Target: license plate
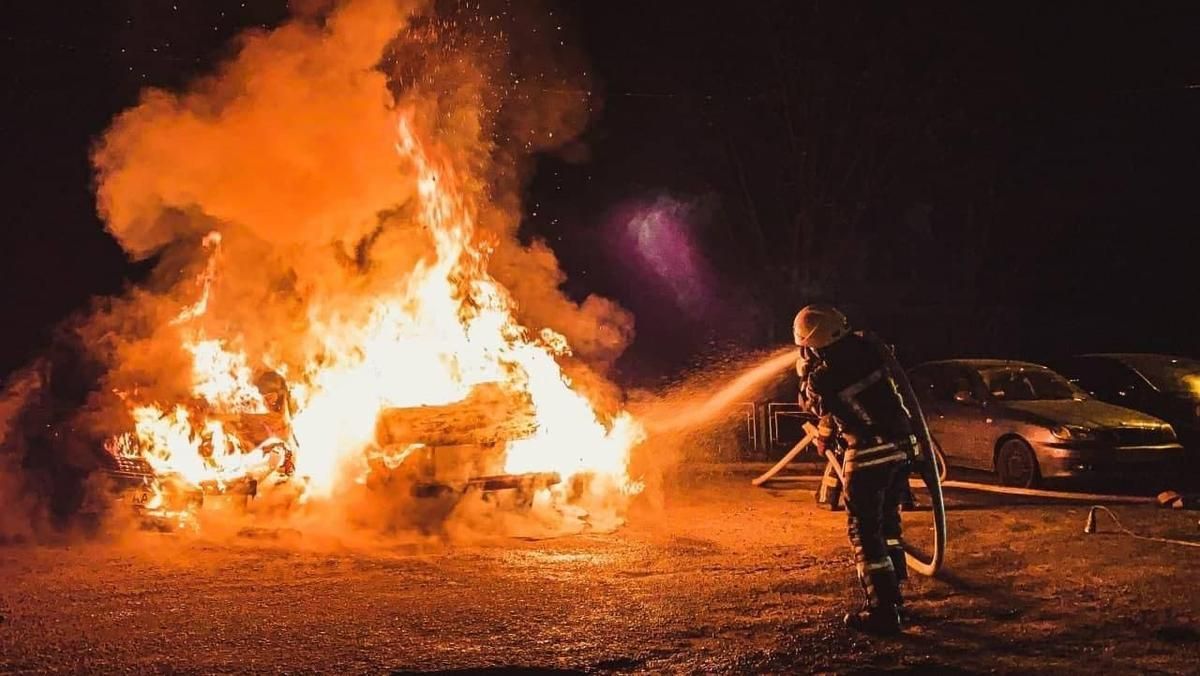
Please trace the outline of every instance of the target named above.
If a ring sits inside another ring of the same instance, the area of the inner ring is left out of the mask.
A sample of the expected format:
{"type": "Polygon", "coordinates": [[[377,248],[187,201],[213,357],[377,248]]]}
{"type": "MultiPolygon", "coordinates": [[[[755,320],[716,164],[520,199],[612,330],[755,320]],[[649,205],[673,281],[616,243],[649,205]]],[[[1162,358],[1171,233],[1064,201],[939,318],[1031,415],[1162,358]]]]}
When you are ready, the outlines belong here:
{"type": "Polygon", "coordinates": [[[131,503],[134,508],[144,508],[150,500],[152,496],[150,492],[146,490],[139,489],[130,492],[128,495],[131,503]]]}

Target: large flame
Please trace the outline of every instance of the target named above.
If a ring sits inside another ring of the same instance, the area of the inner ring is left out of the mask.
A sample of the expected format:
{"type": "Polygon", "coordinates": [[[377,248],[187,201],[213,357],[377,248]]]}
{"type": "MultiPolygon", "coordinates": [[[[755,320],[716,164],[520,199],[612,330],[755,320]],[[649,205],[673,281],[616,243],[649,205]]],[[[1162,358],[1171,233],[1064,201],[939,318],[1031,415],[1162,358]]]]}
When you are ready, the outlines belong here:
{"type": "Polygon", "coordinates": [[[535,335],[513,319],[514,299],[486,270],[486,253],[476,247],[475,209],[459,188],[458,179],[447,163],[438,163],[416,136],[411,112],[399,118],[397,152],[415,166],[421,219],[431,233],[436,246],[436,261],[414,272],[406,289],[376,301],[369,324],[319,327],[329,354],[340,355],[337,362],[309,370],[311,388],[294,423],[306,451],[299,456],[298,471],[314,478],[314,489],[327,494],[347,457],[353,459],[370,442],[378,411],[384,407],[448,403],[463,399],[474,385],[493,382],[532,396],[539,431],[532,438],[508,442],[506,472],[552,471],[567,477],[584,472],[604,474],[621,486],[626,485],[629,448],[639,439],[640,427],[624,412],[605,427],[585,397],[574,391],[554,357],[570,352],[565,340],[548,328],[535,335]]]}
{"type": "Polygon", "coordinates": [[[472,478],[499,473],[535,474],[539,487],[557,475],[563,480],[536,500],[617,505],[639,485],[628,473],[629,450],[642,436],[642,425],[616,407],[617,392],[601,375],[631,337],[632,319],[613,303],[595,297],[576,304],[559,289],[563,277],[548,246],[518,240],[520,158],[562,144],[582,129],[587,101],[572,94],[559,59],[530,41],[506,61],[505,32],[469,4],[447,9],[422,0],[337,0],[298,4],[292,18],[273,29],[248,31],[231,59],[181,93],[149,89],[139,104],[119,116],[97,146],[98,204],[110,231],[135,258],[162,252],[155,291],[137,291],[91,322],[90,335],[110,367],[94,421],[114,454],[143,456],[158,474],[208,491],[244,487],[243,476],[296,489],[302,504],[358,504],[359,491],[402,490],[404,481],[426,483],[428,465],[450,457],[472,478]]]}
{"type": "Polygon", "coordinates": [[[296,403],[291,439],[280,429],[269,429],[265,439],[252,449],[226,421],[231,414],[270,415],[269,410],[252,379],[253,370],[235,338],[209,336],[194,326],[204,317],[219,267],[220,237],[214,234],[204,241],[209,255],[199,299],[175,317],[192,360],[191,388],[196,405],[153,403],[130,404],[136,429],[112,441],[113,452],[143,454],[159,473],[177,475],[194,484],[211,481],[221,485],[257,469],[269,471],[280,467],[270,450],[280,444],[295,444],[295,475],[304,478],[307,497],[326,498],[367,470],[366,457],[372,449],[378,415],[385,408],[444,404],[464,400],[475,386],[489,383],[527,396],[533,406],[537,429],[527,438],[508,440],[503,454],[506,473],[555,472],[566,480],[584,474],[595,489],[631,493],[639,488],[628,476],[629,451],[642,437],[642,427],[625,411],[603,421],[585,395],[575,390],[557,360],[571,353],[566,339],[547,326],[535,332],[516,322],[514,297],[487,272],[488,250],[476,228],[477,210],[451,166],[418,136],[413,110],[398,113],[396,151],[414,170],[419,219],[433,239],[436,255],[420,263],[402,287],[370,299],[366,320],[342,316],[328,308],[310,308],[310,333],[321,343],[320,356],[292,377],[291,394],[296,403]]]}

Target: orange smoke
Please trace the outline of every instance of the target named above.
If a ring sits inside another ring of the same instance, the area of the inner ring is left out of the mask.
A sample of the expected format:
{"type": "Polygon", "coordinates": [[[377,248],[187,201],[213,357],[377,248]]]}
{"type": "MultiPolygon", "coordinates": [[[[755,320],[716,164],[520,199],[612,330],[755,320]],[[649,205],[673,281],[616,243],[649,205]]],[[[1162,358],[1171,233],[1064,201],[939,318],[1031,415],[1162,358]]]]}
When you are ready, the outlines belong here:
{"type": "Polygon", "coordinates": [[[254,371],[269,368],[287,376],[295,402],[296,469],[309,496],[334,497],[364,471],[377,415],[384,408],[462,401],[478,385],[493,383],[531,398],[538,432],[505,448],[507,471],[557,471],[565,477],[584,476],[593,491],[621,494],[637,487],[627,473],[629,449],[641,438],[640,426],[621,410],[602,372],[632,338],[632,318],[614,303],[594,297],[576,305],[558,290],[563,276],[551,251],[540,242],[525,247],[517,239],[521,166],[529,153],[570,141],[586,120],[586,95],[563,96],[565,84],[587,90],[552,59],[541,63],[511,60],[508,46],[480,17],[434,15],[424,1],[348,0],[313,5],[276,29],[243,34],[234,57],[183,93],[148,90],[139,105],[119,116],[95,148],[99,208],[111,233],[133,258],[160,256],[153,290],[139,290],[107,307],[87,328],[111,366],[93,416],[112,438],[113,452],[145,454],[157,470],[183,475],[189,482],[226,481],[256,465],[272,472],[271,445],[295,443],[275,436],[248,442],[227,416],[271,414],[252,382],[254,371]]]}
{"type": "Polygon", "coordinates": [[[181,95],[150,88],[139,105],[119,116],[95,150],[94,160],[99,176],[98,205],[110,231],[130,254],[140,259],[177,240],[208,233],[214,223],[236,224],[277,247],[308,247],[358,241],[377,227],[379,210],[403,203],[412,187],[396,179],[398,159],[393,151],[395,116],[385,74],[375,69],[388,42],[404,27],[407,13],[396,0],[360,0],[339,6],[324,28],[307,21],[292,21],[272,31],[252,31],[243,35],[237,57],[181,95]],[[173,217],[176,210],[196,213],[186,218],[173,217]]]}

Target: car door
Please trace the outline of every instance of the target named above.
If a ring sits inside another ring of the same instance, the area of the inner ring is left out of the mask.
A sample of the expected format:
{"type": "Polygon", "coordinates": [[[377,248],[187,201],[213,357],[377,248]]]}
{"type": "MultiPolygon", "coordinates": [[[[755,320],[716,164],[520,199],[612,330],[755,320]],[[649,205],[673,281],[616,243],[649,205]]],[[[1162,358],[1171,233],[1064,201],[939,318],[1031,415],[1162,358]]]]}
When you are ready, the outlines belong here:
{"type": "Polygon", "coordinates": [[[950,465],[962,467],[969,448],[969,429],[966,423],[968,416],[965,405],[955,400],[956,389],[961,372],[955,364],[930,364],[914,372],[913,383],[919,394],[931,435],[942,451],[950,465]]]}
{"type": "Polygon", "coordinates": [[[975,369],[964,365],[956,376],[957,383],[956,388],[966,387],[970,395],[969,401],[960,403],[959,422],[963,430],[961,466],[992,472],[995,446],[1001,432],[1001,413],[991,395],[981,374],[975,369]]]}
{"type": "Polygon", "coordinates": [[[974,369],[964,364],[951,364],[944,375],[946,381],[945,388],[949,393],[949,401],[943,409],[947,425],[952,431],[949,437],[955,445],[955,451],[944,449],[950,462],[956,466],[979,469],[991,469],[990,439],[993,431],[986,407],[987,398],[982,380],[974,369]]]}

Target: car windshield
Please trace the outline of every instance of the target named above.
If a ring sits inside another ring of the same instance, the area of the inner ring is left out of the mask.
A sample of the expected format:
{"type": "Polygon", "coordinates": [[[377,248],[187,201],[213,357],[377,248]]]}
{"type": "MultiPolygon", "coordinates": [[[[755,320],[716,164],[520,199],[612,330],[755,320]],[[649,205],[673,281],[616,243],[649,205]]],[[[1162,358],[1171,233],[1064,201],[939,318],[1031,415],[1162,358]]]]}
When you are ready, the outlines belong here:
{"type": "Polygon", "coordinates": [[[1190,395],[1200,399],[1200,361],[1185,358],[1148,355],[1144,356],[1132,356],[1122,359],[1130,366],[1137,370],[1159,391],[1190,395]]]}
{"type": "Polygon", "coordinates": [[[1006,401],[1065,400],[1077,398],[1079,394],[1067,380],[1053,371],[1042,368],[1008,367],[982,370],[981,373],[989,391],[995,398],[1006,401]]]}

